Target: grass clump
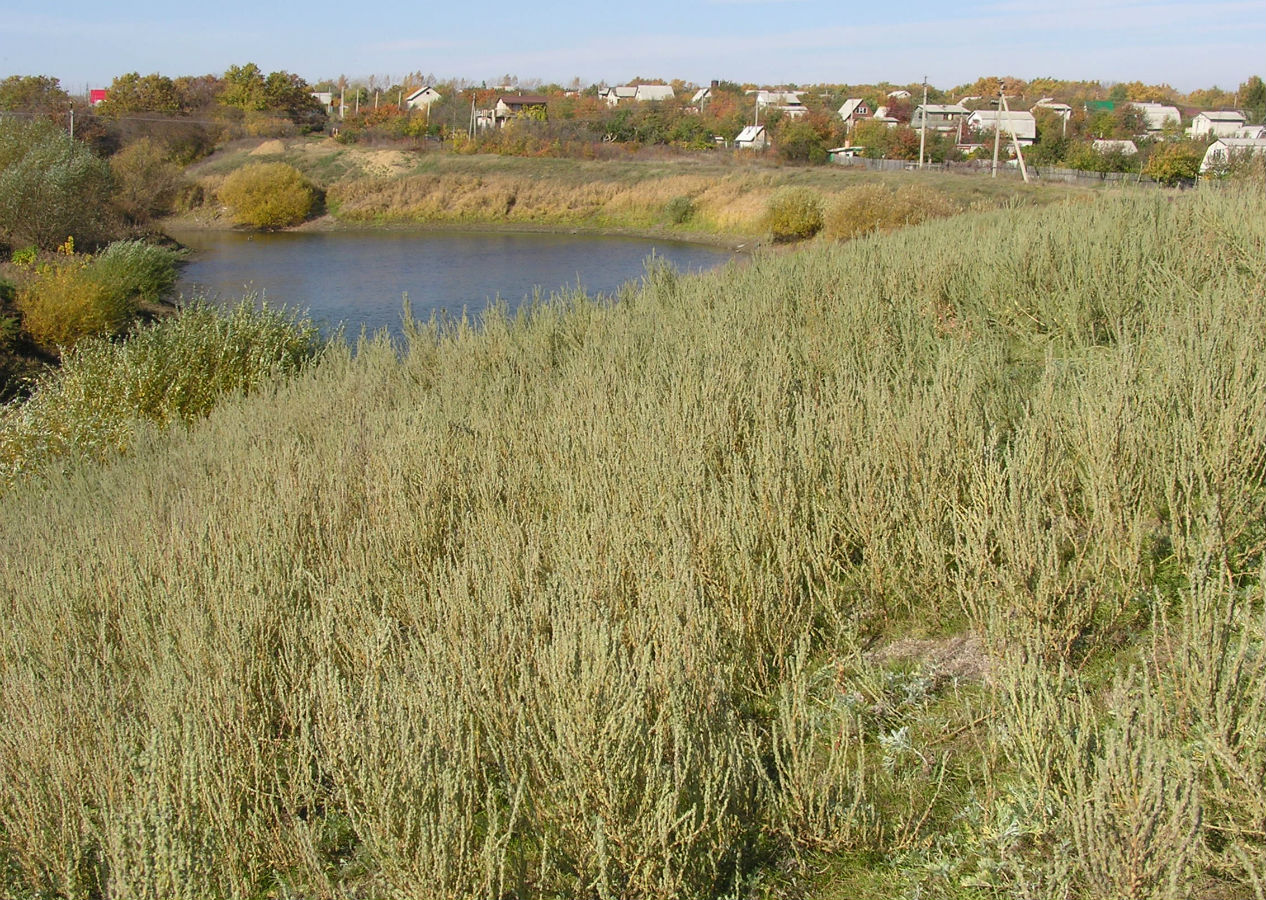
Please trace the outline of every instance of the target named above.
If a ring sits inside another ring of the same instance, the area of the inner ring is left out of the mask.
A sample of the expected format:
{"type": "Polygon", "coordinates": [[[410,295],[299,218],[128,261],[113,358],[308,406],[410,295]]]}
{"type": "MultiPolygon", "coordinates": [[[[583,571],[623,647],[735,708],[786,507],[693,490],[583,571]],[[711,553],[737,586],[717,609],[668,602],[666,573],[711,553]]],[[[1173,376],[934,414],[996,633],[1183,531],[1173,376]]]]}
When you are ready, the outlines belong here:
{"type": "Polygon", "coordinates": [[[696,210],[694,201],[690,196],[680,195],[669,200],[665,207],[665,213],[670,223],[676,225],[680,225],[689,221],[695,214],[696,210]]]}
{"type": "Polygon", "coordinates": [[[28,400],[0,410],[0,485],[11,486],[25,473],[43,471],[65,457],[108,458],[129,448],[142,421],[163,427],[205,416],[226,394],[251,392],[298,368],[314,356],[318,348],[316,326],[282,310],[256,307],[248,298],[227,314],[198,303],[167,319],[136,330],[121,344],[98,338],[82,342],[66,353],[59,368],[46,374],[28,400]]]}
{"type": "Polygon", "coordinates": [[[881,183],[859,185],[845,189],[827,207],[824,217],[824,234],[831,239],[845,240],[875,231],[887,231],[932,219],[950,216],[959,210],[958,205],[945,194],[927,185],[919,184],[902,185],[893,191],[881,183]]]}
{"type": "Polygon", "coordinates": [[[218,191],[219,198],[232,209],[233,219],[238,223],[261,229],[272,229],[296,225],[304,221],[311,215],[317,204],[317,192],[296,168],[285,163],[272,162],[249,164],[234,171],[227,176],[218,191]]]}
{"type": "Polygon", "coordinates": [[[766,225],[775,242],[787,242],[805,239],[814,236],[823,226],[823,209],[819,196],[809,189],[792,187],[779,190],[770,198],[766,215],[766,225]]]}

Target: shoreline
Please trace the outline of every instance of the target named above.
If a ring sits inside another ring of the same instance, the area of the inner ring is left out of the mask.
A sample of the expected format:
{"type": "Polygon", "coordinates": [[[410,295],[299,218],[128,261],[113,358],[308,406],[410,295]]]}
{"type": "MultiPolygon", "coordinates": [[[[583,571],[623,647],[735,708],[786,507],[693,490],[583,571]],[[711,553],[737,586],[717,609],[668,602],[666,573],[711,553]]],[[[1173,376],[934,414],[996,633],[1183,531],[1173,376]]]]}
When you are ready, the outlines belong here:
{"type": "MultiPolygon", "coordinates": [[[[276,230],[282,233],[329,232],[352,231],[478,233],[515,233],[621,237],[654,240],[663,240],[721,248],[740,253],[748,253],[765,244],[765,238],[734,234],[680,233],[663,229],[624,227],[602,227],[578,225],[525,223],[420,221],[412,222],[345,222],[328,213],[298,225],[276,230]]],[[[155,223],[155,227],[166,234],[169,230],[191,232],[199,231],[256,233],[254,229],[245,228],[231,223],[217,215],[201,216],[196,212],[167,217],[155,223]]]]}

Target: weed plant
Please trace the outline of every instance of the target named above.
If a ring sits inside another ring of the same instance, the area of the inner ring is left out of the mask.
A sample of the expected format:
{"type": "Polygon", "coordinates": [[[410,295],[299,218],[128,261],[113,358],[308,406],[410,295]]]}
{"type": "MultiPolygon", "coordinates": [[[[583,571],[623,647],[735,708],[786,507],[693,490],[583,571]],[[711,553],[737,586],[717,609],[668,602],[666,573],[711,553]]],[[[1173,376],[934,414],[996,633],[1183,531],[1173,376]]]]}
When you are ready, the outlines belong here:
{"type": "Polygon", "coordinates": [[[690,279],[657,268],[612,304],[577,295],[448,325],[410,323],[404,352],[383,339],[329,352],[297,378],[222,404],[194,428],[134,434],[131,458],[106,466],[79,457],[13,486],[0,513],[0,870],[8,896],[744,896],[1105,897],[1262,896],[1266,880],[1266,619],[1262,580],[1266,511],[1266,199],[1221,191],[971,214],[846,244],[825,243],[690,279]],[[953,673],[926,657],[896,664],[873,651],[910,631],[931,640],[966,632],[981,649],[976,667],[953,673]]]}

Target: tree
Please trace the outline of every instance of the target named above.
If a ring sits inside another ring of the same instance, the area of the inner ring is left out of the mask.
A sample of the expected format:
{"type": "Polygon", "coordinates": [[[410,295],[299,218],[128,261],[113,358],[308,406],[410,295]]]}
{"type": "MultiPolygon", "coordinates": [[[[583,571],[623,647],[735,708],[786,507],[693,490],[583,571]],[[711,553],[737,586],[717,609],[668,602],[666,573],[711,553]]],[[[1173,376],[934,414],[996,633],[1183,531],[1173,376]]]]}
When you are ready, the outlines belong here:
{"type": "Polygon", "coordinates": [[[817,131],[810,123],[802,120],[789,120],[784,122],[777,135],[776,144],[780,156],[787,161],[821,163],[828,161],[827,146],[817,131]]]}
{"type": "Polygon", "coordinates": [[[1266,123],[1266,86],[1261,77],[1254,75],[1240,85],[1237,94],[1239,104],[1247,114],[1250,123],[1266,123]]]}
{"type": "Polygon", "coordinates": [[[248,63],[243,66],[230,66],[221,80],[222,87],[218,99],[222,105],[241,110],[246,113],[271,112],[285,117],[297,125],[320,126],[324,121],[324,109],[312,94],[312,89],[305,80],[298,76],[284,71],[276,71],[265,76],[256,64],[248,63]]]}
{"type": "Polygon", "coordinates": [[[117,115],[122,113],[155,112],[178,114],[183,112],[180,93],[172,79],[157,73],[143,76],[133,72],[115,78],[108,89],[107,98],[98,108],[102,113],[108,115],[117,115]]]}
{"type": "Polygon", "coordinates": [[[0,110],[5,111],[21,112],[61,119],[71,107],[71,97],[61,88],[58,78],[43,76],[23,76],[13,75],[0,82],[0,110]]]}
{"type": "Polygon", "coordinates": [[[112,181],[110,167],[80,142],[69,138],[64,130],[45,120],[24,121],[10,117],[0,117],[0,233],[14,246],[32,245],[51,250],[72,236],[77,243],[90,245],[108,236],[114,229],[109,210],[112,181]]]}
{"type": "Polygon", "coordinates": [[[1170,186],[1195,180],[1206,149],[1203,144],[1196,142],[1174,142],[1161,145],[1154,149],[1143,169],[1143,173],[1161,183],[1170,186]]]}

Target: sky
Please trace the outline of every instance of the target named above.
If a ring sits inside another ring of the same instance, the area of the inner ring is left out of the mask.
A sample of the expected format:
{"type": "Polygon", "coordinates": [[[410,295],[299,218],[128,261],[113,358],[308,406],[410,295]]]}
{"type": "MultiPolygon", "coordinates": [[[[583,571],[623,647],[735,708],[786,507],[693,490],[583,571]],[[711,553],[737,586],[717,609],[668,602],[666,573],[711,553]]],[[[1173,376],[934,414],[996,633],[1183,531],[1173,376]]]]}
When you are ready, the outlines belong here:
{"type": "Polygon", "coordinates": [[[265,71],[287,70],[314,82],[343,75],[389,83],[412,71],[494,85],[506,74],[528,81],[618,84],[638,76],[706,83],[713,78],[761,85],[927,81],[943,90],[985,76],[1167,83],[1184,92],[1213,85],[1232,90],[1252,74],[1266,74],[1266,2],[1253,0],[908,0],[895,6],[850,0],[652,0],[616,3],[485,0],[481,4],[380,2],[363,4],[317,0],[301,4],[232,0],[184,5],[158,0],[64,1],[0,10],[0,75],[52,75],[71,93],[108,85],[115,76],[129,72],[181,75],[221,74],[231,65],[253,62],[265,71]]]}

